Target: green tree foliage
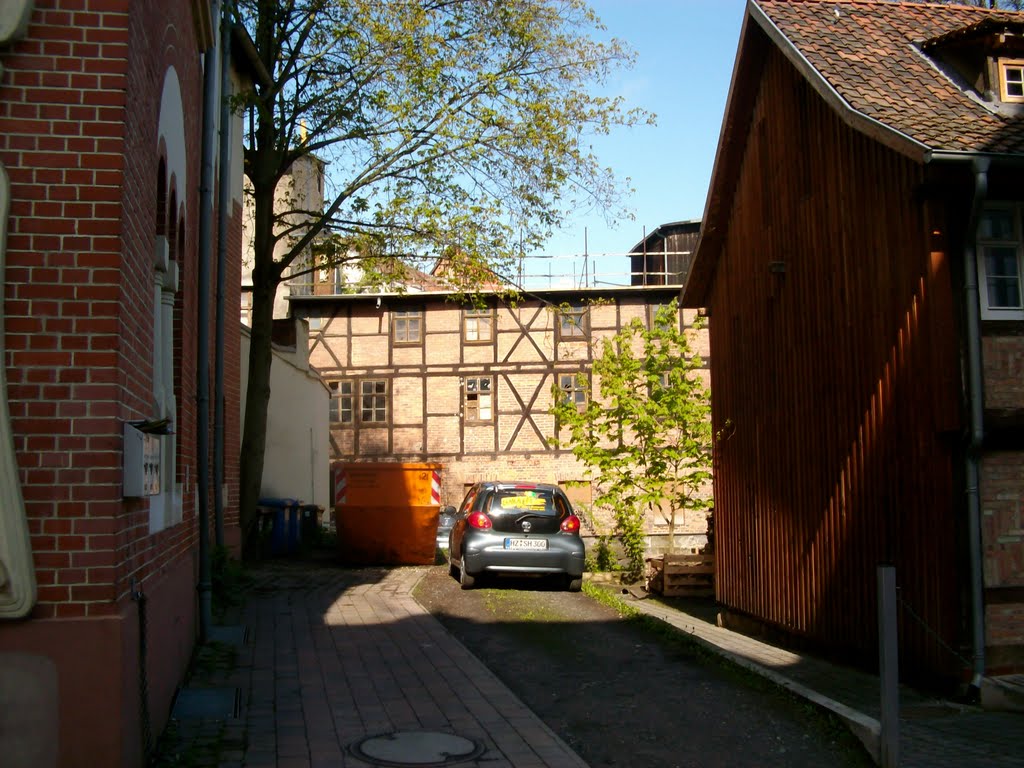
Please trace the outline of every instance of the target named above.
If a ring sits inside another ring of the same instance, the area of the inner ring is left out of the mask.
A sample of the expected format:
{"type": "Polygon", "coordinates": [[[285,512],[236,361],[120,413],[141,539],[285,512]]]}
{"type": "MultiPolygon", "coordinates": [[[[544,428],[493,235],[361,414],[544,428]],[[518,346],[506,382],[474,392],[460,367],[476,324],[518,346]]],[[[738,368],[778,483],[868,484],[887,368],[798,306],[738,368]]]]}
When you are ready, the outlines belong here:
{"type": "Polygon", "coordinates": [[[603,40],[600,21],[582,0],[228,0],[235,21],[245,27],[255,45],[255,55],[267,76],[236,106],[248,112],[244,160],[254,214],[251,354],[242,446],[241,511],[243,529],[253,528],[265,452],[273,301],[278,284],[299,272],[357,259],[364,274],[387,281],[400,260],[417,267],[428,257],[445,256],[445,277],[453,289],[468,291],[509,271],[514,257],[539,245],[570,211],[592,206],[616,217],[624,188],[590,151],[589,136],[653,120],[641,110],[626,110],[620,100],[595,94],[613,71],[632,64],[633,55],[619,40],[603,40]],[[274,196],[294,162],[310,154],[327,163],[324,209],[282,211],[274,196]]]}
{"type": "Polygon", "coordinates": [[[568,399],[555,385],[553,409],[562,439],[553,443],[568,448],[585,464],[589,476],[598,482],[594,504],[614,510],[617,534],[630,561],[630,576],[640,577],[644,567],[643,521],[646,514],[664,514],[672,541],[678,516],[686,511],[706,513],[712,505],[706,488],[711,476],[711,434],[709,393],[700,375],[701,358],[692,352],[686,331],[680,329],[676,302],[659,309],[651,329],[636,318],[614,336],[599,341],[592,369],[596,384],[580,379],[589,396],[582,407],[568,399]]]}

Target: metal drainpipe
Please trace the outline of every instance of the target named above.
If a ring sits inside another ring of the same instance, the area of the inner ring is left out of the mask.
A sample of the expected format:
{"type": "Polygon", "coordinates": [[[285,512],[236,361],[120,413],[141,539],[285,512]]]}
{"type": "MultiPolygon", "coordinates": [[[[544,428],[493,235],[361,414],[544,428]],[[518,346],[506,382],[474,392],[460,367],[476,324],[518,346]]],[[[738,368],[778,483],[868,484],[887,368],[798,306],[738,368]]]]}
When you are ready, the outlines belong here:
{"type": "Polygon", "coordinates": [[[214,453],[215,543],[218,548],[224,548],[224,443],[225,439],[224,416],[224,387],[225,281],[227,245],[227,229],[231,199],[231,109],[227,96],[230,91],[230,41],[231,29],[225,5],[224,16],[221,20],[221,97],[219,154],[218,235],[217,247],[215,344],[216,352],[214,382],[214,453]]]}
{"type": "MultiPolygon", "coordinates": [[[[199,230],[197,373],[197,482],[198,500],[197,517],[199,548],[199,596],[200,642],[208,640],[212,619],[211,592],[212,587],[211,560],[209,541],[209,387],[209,324],[210,264],[213,245],[211,233],[213,218],[214,157],[216,145],[218,106],[218,41],[219,27],[212,45],[204,54],[203,108],[202,123],[202,153],[199,230]]],[[[215,25],[221,22],[221,0],[211,0],[211,15],[215,25]]]]}
{"type": "Polygon", "coordinates": [[[980,473],[980,456],[984,435],[983,412],[983,384],[979,294],[976,241],[978,223],[988,191],[988,171],[991,161],[987,158],[973,158],[975,180],[974,195],[965,236],[965,300],[970,432],[965,462],[971,572],[973,668],[970,694],[978,695],[985,672],[985,649],[983,563],[981,532],[980,473]]]}

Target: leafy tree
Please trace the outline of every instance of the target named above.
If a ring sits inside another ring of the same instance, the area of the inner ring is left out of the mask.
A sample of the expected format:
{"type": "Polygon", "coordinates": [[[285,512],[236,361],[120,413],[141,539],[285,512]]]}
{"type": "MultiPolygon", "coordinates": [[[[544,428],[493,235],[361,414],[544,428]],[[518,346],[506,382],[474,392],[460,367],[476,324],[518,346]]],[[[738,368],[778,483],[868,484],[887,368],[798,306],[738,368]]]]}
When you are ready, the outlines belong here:
{"type": "Polygon", "coordinates": [[[445,255],[445,277],[452,289],[470,292],[479,283],[510,272],[514,257],[539,245],[572,209],[591,206],[617,216],[623,187],[591,152],[587,136],[652,121],[652,116],[594,92],[619,67],[632,65],[633,53],[615,39],[600,42],[601,22],[582,0],[228,0],[234,19],[248,30],[266,77],[237,106],[248,111],[250,131],[243,152],[254,217],[250,364],[241,456],[241,514],[243,530],[252,535],[266,446],[273,299],[279,284],[299,273],[356,259],[363,274],[385,282],[401,272],[397,262],[423,266],[425,257],[445,255]],[[323,210],[275,210],[275,193],[294,162],[311,155],[328,164],[323,210]]]}
{"type": "Polygon", "coordinates": [[[707,512],[712,504],[705,490],[711,477],[711,434],[709,393],[700,375],[701,358],[693,354],[685,331],[680,328],[676,302],[659,309],[650,330],[636,318],[613,337],[601,340],[592,368],[597,390],[582,376],[580,382],[589,395],[584,406],[571,401],[555,384],[553,409],[560,431],[567,430],[570,440],[553,443],[570,447],[574,455],[586,465],[589,477],[598,480],[594,504],[614,510],[617,534],[630,561],[630,575],[638,579],[644,568],[643,521],[646,513],[663,512],[673,541],[678,514],[688,511],[707,512]]]}

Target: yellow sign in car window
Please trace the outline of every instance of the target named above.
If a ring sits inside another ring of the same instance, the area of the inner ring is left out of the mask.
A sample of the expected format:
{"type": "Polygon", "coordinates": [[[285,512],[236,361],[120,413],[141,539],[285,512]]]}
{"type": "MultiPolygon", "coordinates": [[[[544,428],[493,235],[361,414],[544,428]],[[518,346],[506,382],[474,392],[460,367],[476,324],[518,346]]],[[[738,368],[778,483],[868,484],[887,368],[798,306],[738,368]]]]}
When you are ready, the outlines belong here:
{"type": "Polygon", "coordinates": [[[545,507],[545,498],[537,496],[511,496],[500,498],[500,504],[502,509],[518,509],[530,511],[544,511],[545,507]]]}

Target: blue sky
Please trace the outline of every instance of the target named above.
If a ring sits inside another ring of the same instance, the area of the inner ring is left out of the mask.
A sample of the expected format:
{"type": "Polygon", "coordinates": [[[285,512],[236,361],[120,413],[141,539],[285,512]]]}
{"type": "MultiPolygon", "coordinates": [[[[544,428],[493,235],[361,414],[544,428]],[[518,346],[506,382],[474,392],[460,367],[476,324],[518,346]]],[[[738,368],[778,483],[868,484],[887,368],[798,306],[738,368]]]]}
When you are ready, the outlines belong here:
{"type": "Polygon", "coordinates": [[[629,177],[635,192],[627,202],[636,218],[609,229],[600,213],[574,217],[545,247],[546,255],[583,254],[585,239],[588,253],[624,253],[660,224],[702,217],[745,6],[744,0],[591,0],[590,4],[608,27],[608,34],[626,41],[638,54],[635,68],[619,72],[609,90],[626,98],[628,106],[641,107],[658,115],[657,126],[618,131],[593,143],[601,164],[611,167],[619,178],[629,177]]]}

